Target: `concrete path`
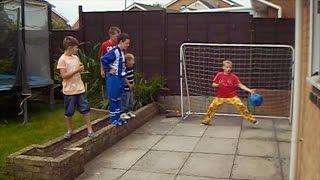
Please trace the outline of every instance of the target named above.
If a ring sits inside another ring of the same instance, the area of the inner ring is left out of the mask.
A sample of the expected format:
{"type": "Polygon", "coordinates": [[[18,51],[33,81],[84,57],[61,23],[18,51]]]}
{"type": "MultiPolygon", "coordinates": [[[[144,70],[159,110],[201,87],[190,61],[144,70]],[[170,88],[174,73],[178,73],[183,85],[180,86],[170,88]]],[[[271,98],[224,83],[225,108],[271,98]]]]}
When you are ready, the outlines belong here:
{"type": "Polygon", "coordinates": [[[77,179],[81,180],[83,179],[112,180],[116,179],[125,180],[206,180],[229,179],[248,179],[281,180],[288,179],[290,148],[291,128],[286,120],[280,120],[260,119],[260,124],[256,126],[243,122],[239,117],[226,117],[220,116],[215,118],[214,126],[203,127],[199,125],[202,118],[201,116],[193,116],[183,121],[176,118],[166,118],[162,116],[158,116],[137,130],[132,134],[122,140],[87,164],[85,168],[85,172],[77,179]]]}

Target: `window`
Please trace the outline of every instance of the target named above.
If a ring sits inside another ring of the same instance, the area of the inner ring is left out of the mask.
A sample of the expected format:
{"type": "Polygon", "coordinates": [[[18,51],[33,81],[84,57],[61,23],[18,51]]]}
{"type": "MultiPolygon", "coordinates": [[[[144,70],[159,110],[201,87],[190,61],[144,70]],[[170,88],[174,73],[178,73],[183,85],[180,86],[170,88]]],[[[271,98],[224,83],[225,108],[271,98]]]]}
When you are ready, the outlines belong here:
{"type": "Polygon", "coordinates": [[[311,52],[312,50],[311,57],[310,78],[308,78],[312,85],[320,90],[320,42],[320,0],[313,0],[312,10],[311,12],[312,16],[311,20],[311,38],[312,36],[311,43],[311,52]]]}

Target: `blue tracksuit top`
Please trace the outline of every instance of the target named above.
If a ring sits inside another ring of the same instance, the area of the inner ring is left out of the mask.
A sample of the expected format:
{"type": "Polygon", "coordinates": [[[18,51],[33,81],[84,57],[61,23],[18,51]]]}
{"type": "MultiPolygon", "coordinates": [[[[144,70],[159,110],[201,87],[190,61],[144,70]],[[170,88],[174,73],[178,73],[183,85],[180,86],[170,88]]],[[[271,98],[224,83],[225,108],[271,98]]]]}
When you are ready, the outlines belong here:
{"type": "Polygon", "coordinates": [[[124,54],[119,47],[120,46],[116,46],[116,47],[109,51],[104,55],[101,57],[101,61],[103,66],[105,70],[106,73],[107,71],[110,75],[111,66],[112,67],[117,70],[116,71],[115,75],[120,76],[125,76],[125,61],[124,54]]]}

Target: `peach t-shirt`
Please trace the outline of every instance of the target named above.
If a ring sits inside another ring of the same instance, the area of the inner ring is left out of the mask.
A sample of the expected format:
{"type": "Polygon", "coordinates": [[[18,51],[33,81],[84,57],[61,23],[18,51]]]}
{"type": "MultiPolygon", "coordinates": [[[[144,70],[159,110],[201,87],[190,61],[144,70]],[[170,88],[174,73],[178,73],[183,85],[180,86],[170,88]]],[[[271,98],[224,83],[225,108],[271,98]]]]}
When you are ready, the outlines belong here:
{"type": "MultiPolygon", "coordinates": [[[[62,86],[63,84],[63,94],[68,95],[73,95],[80,94],[85,92],[85,89],[83,81],[82,81],[80,73],[76,73],[71,77],[67,79],[63,79],[62,86]]],[[[75,55],[69,56],[62,54],[58,61],[57,68],[58,69],[66,69],[67,73],[75,71],[80,65],[81,64],[79,58],[75,55]]]]}

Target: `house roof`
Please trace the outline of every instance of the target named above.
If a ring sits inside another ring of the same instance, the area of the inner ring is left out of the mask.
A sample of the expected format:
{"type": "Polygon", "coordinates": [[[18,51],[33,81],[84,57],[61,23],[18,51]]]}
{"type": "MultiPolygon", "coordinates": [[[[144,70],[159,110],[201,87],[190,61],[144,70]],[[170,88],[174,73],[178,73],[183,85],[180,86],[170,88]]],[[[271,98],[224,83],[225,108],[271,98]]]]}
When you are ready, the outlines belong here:
{"type": "Polygon", "coordinates": [[[140,3],[133,3],[133,4],[126,8],[125,10],[129,10],[133,8],[138,8],[142,10],[162,10],[165,8],[149,5],[148,5],[140,3]]]}
{"type": "MultiPolygon", "coordinates": [[[[232,6],[240,6],[242,5],[232,0],[221,0],[226,3],[227,3],[232,6]]],[[[211,9],[212,8],[216,8],[213,4],[207,1],[203,0],[197,0],[199,1],[206,5],[207,7],[211,9]]],[[[173,0],[171,1],[165,5],[164,6],[165,8],[173,4],[178,1],[180,0],[173,0]]]]}
{"type": "Polygon", "coordinates": [[[55,14],[67,23],[69,22],[69,20],[59,13],[53,9],[52,8],[52,13],[54,13],[55,14]]]}

